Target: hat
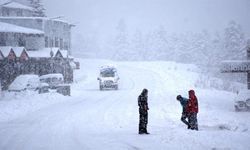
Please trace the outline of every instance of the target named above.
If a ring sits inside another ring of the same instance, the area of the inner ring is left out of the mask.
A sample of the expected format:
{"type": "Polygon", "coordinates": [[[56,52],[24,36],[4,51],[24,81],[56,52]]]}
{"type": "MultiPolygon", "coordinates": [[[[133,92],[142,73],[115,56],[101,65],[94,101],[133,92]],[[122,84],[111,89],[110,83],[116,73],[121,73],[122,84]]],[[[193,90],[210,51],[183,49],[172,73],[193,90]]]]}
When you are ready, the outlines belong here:
{"type": "Polygon", "coordinates": [[[178,100],[180,100],[182,97],[183,96],[179,95],[175,98],[178,100]]]}

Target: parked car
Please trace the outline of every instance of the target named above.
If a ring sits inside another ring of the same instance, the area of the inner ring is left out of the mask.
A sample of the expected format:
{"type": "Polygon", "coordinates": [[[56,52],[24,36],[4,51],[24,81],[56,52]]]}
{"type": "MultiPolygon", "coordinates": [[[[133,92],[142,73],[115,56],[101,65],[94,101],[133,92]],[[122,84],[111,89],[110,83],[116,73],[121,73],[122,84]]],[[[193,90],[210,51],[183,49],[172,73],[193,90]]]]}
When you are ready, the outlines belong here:
{"type": "Polygon", "coordinates": [[[99,80],[99,89],[102,90],[105,88],[107,89],[110,88],[117,90],[118,90],[118,83],[119,77],[117,73],[117,69],[113,66],[102,66],[100,70],[100,73],[98,78],[96,79],[99,80]]]}
{"type": "Polygon", "coordinates": [[[245,90],[238,92],[237,96],[235,98],[235,111],[243,111],[250,110],[250,90],[245,90]]]}
{"type": "Polygon", "coordinates": [[[38,75],[28,74],[26,75],[20,75],[17,77],[15,79],[10,85],[8,89],[8,91],[18,92],[28,90],[32,90],[34,91],[39,89],[40,85],[39,77],[38,75]]]}
{"type": "Polygon", "coordinates": [[[40,76],[40,82],[43,83],[47,83],[51,89],[56,89],[59,85],[64,83],[64,79],[62,74],[58,74],[58,73],[56,74],[48,74],[40,76]]]}

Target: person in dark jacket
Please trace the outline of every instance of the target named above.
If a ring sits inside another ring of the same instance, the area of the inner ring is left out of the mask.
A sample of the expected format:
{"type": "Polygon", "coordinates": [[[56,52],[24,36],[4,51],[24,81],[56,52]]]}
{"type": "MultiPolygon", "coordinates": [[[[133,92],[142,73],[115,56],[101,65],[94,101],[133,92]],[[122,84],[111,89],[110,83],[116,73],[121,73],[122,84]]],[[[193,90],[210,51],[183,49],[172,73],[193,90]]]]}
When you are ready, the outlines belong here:
{"type": "Polygon", "coordinates": [[[176,98],[180,103],[183,109],[182,108],[182,112],[181,121],[185,124],[186,124],[188,129],[190,129],[190,125],[188,121],[186,119],[188,118],[188,114],[186,110],[187,108],[187,106],[189,99],[185,98],[180,95],[179,94],[176,98]]]}
{"type": "Polygon", "coordinates": [[[194,130],[198,130],[198,126],[197,115],[199,110],[198,105],[198,100],[195,94],[195,91],[194,90],[190,90],[189,93],[189,99],[187,107],[187,112],[189,115],[189,119],[190,129],[194,130]]]}
{"type": "Polygon", "coordinates": [[[148,116],[148,112],[149,108],[148,107],[148,91],[147,89],[143,89],[142,93],[140,94],[138,98],[139,114],[139,134],[150,134],[147,132],[148,116]]]}

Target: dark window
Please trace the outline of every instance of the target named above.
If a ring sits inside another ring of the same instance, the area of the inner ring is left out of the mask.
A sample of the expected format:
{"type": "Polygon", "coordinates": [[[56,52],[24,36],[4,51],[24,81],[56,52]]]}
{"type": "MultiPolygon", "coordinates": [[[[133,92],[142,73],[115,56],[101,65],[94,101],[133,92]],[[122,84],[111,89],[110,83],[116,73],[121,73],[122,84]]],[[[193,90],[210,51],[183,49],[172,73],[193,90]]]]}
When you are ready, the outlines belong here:
{"type": "Polygon", "coordinates": [[[6,46],[7,35],[4,33],[0,33],[0,46],[6,46]]]}
{"type": "Polygon", "coordinates": [[[50,47],[54,47],[54,41],[52,37],[50,40],[50,47]]]}
{"type": "Polygon", "coordinates": [[[26,42],[24,38],[22,37],[21,36],[18,40],[18,46],[21,47],[25,47],[26,46],[26,42]]]}
{"type": "Polygon", "coordinates": [[[10,16],[10,12],[8,8],[6,9],[7,8],[3,8],[2,13],[3,16],[10,16]]]}
{"type": "Polygon", "coordinates": [[[68,50],[68,46],[67,42],[64,42],[64,49],[67,50],[68,50]]]}
{"type": "Polygon", "coordinates": [[[60,49],[63,49],[63,39],[60,39],[60,49]]]}
{"type": "Polygon", "coordinates": [[[4,9],[2,7],[1,12],[1,16],[4,16],[4,9]]]}
{"type": "Polygon", "coordinates": [[[49,47],[49,40],[47,36],[45,38],[45,46],[46,48],[49,47]]]}
{"type": "Polygon", "coordinates": [[[17,16],[23,16],[23,14],[22,10],[17,10],[17,16]]]}
{"type": "Polygon", "coordinates": [[[56,36],[55,39],[55,47],[59,47],[59,40],[56,36]]]}

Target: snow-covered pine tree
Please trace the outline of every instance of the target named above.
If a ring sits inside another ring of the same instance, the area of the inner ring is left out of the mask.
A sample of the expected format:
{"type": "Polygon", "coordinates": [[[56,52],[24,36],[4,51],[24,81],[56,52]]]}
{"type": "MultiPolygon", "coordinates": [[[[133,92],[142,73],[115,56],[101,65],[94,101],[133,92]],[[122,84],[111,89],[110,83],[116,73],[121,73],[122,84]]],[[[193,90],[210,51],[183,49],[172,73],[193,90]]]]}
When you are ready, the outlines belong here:
{"type": "Polygon", "coordinates": [[[187,33],[182,33],[177,36],[178,41],[177,39],[176,41],[177,49],[175,53],[176,59],[177,62],[186,63],[192,63],[193,58],[194,58],[192,53],[190,52],[194,49],[192,49],[193,45],[192,40],[192,33],[190,32],[185,32],[187,33]]]}
{"type": "Polygon", "coordinates": [[[113,56],[113,59],[120,60],[128,60],[130,58],[129,45],[128,35],[127,30],[127,26],[124,20],[122,18],[118,23],[116,30],[117,28],[117,35],[115,36],[114,43],[114,52],[115,52],[113,56]]]}
{"type": "Polygon", "coordinates": [[[207,30],[203,30],[201,33],[197,33],[193,34],[192,39],[193,39],[191,43],[193,44],[192,48],[190,49],[193,49],[192,55],[193,53],[193,58],[192,62],[203,68],[207,71],[211,68],[211,61],[213,61],[215,56],[214,51],[215,50],[211,48],[211,37],[207,30]]]}
{"type": "Polygon", "coordinates": [[[34,8],[34,12],[33,16],[36,17],[46,17],[44,5],[43,7],[41,0],[29,0],[30,6],[34,8]]]}
{"type": "MultiPolygon", "coordinates": [[[[246,53],[246,42],[244,34],[244,32],[239,24],[234,21],[230,21],[228,25],[225,29],[224,36],[224,40],[223,45],[224,43],[223,49],[220,53],[222,56],[221,60],[240,60],[245,59],[246,53]]],[[[227,80],[228,84],[229,83],[233,81],[242,82],[242,83],[246,82],[246,79],[244,74],[223,74],[223,79],[227,80]]],[[[227,86],[223,87],[226,88],[226,87],[227,86]]]]}
{"type": "Polygon", "coordinates": [[[133,50],[135,55],[134,55],[132,59],[135,60],[145,60],[146,58],[145,42],[144,39],[143,34],[140,30],[136,30],[131,39],[130,46],[131,50],[133,50]]]}
{"type": "Polygon", "coordinates": [[[173,53],[171,61],[176,61],[177,63],[179,52],[179,43],[180,39],[178,35],[179,34],[173,33],[169,36],[169,40],[168,49],[172,49],[171,50],[173,53]]]}
{"type": "Polygon", "coordinates": [[[225,28],[224,39],[225,37],[224,49],[224,59],[228,59],[226,60],[233,59],[241,59],[244,57],[245,49],[244,50],[245,45],[245,41],[244,34],[242,30],[241,26],[234,21],[229,22],[229,23],[227,28],[225,28]]]}
{"type": "Polygon", "coordinates": [[[159,26],[155,31],[153,34],[154,40],[154,48],[153,50],[155,51],[155,55],[154,55],[157,60],[168,60],[170,59],[169,55],[170,57],[170,51],[168,51],[167,47],[169,43],[168,44],[167,37],[167,32],[165,28],[163,27],[165,26],[159,26]]]}

